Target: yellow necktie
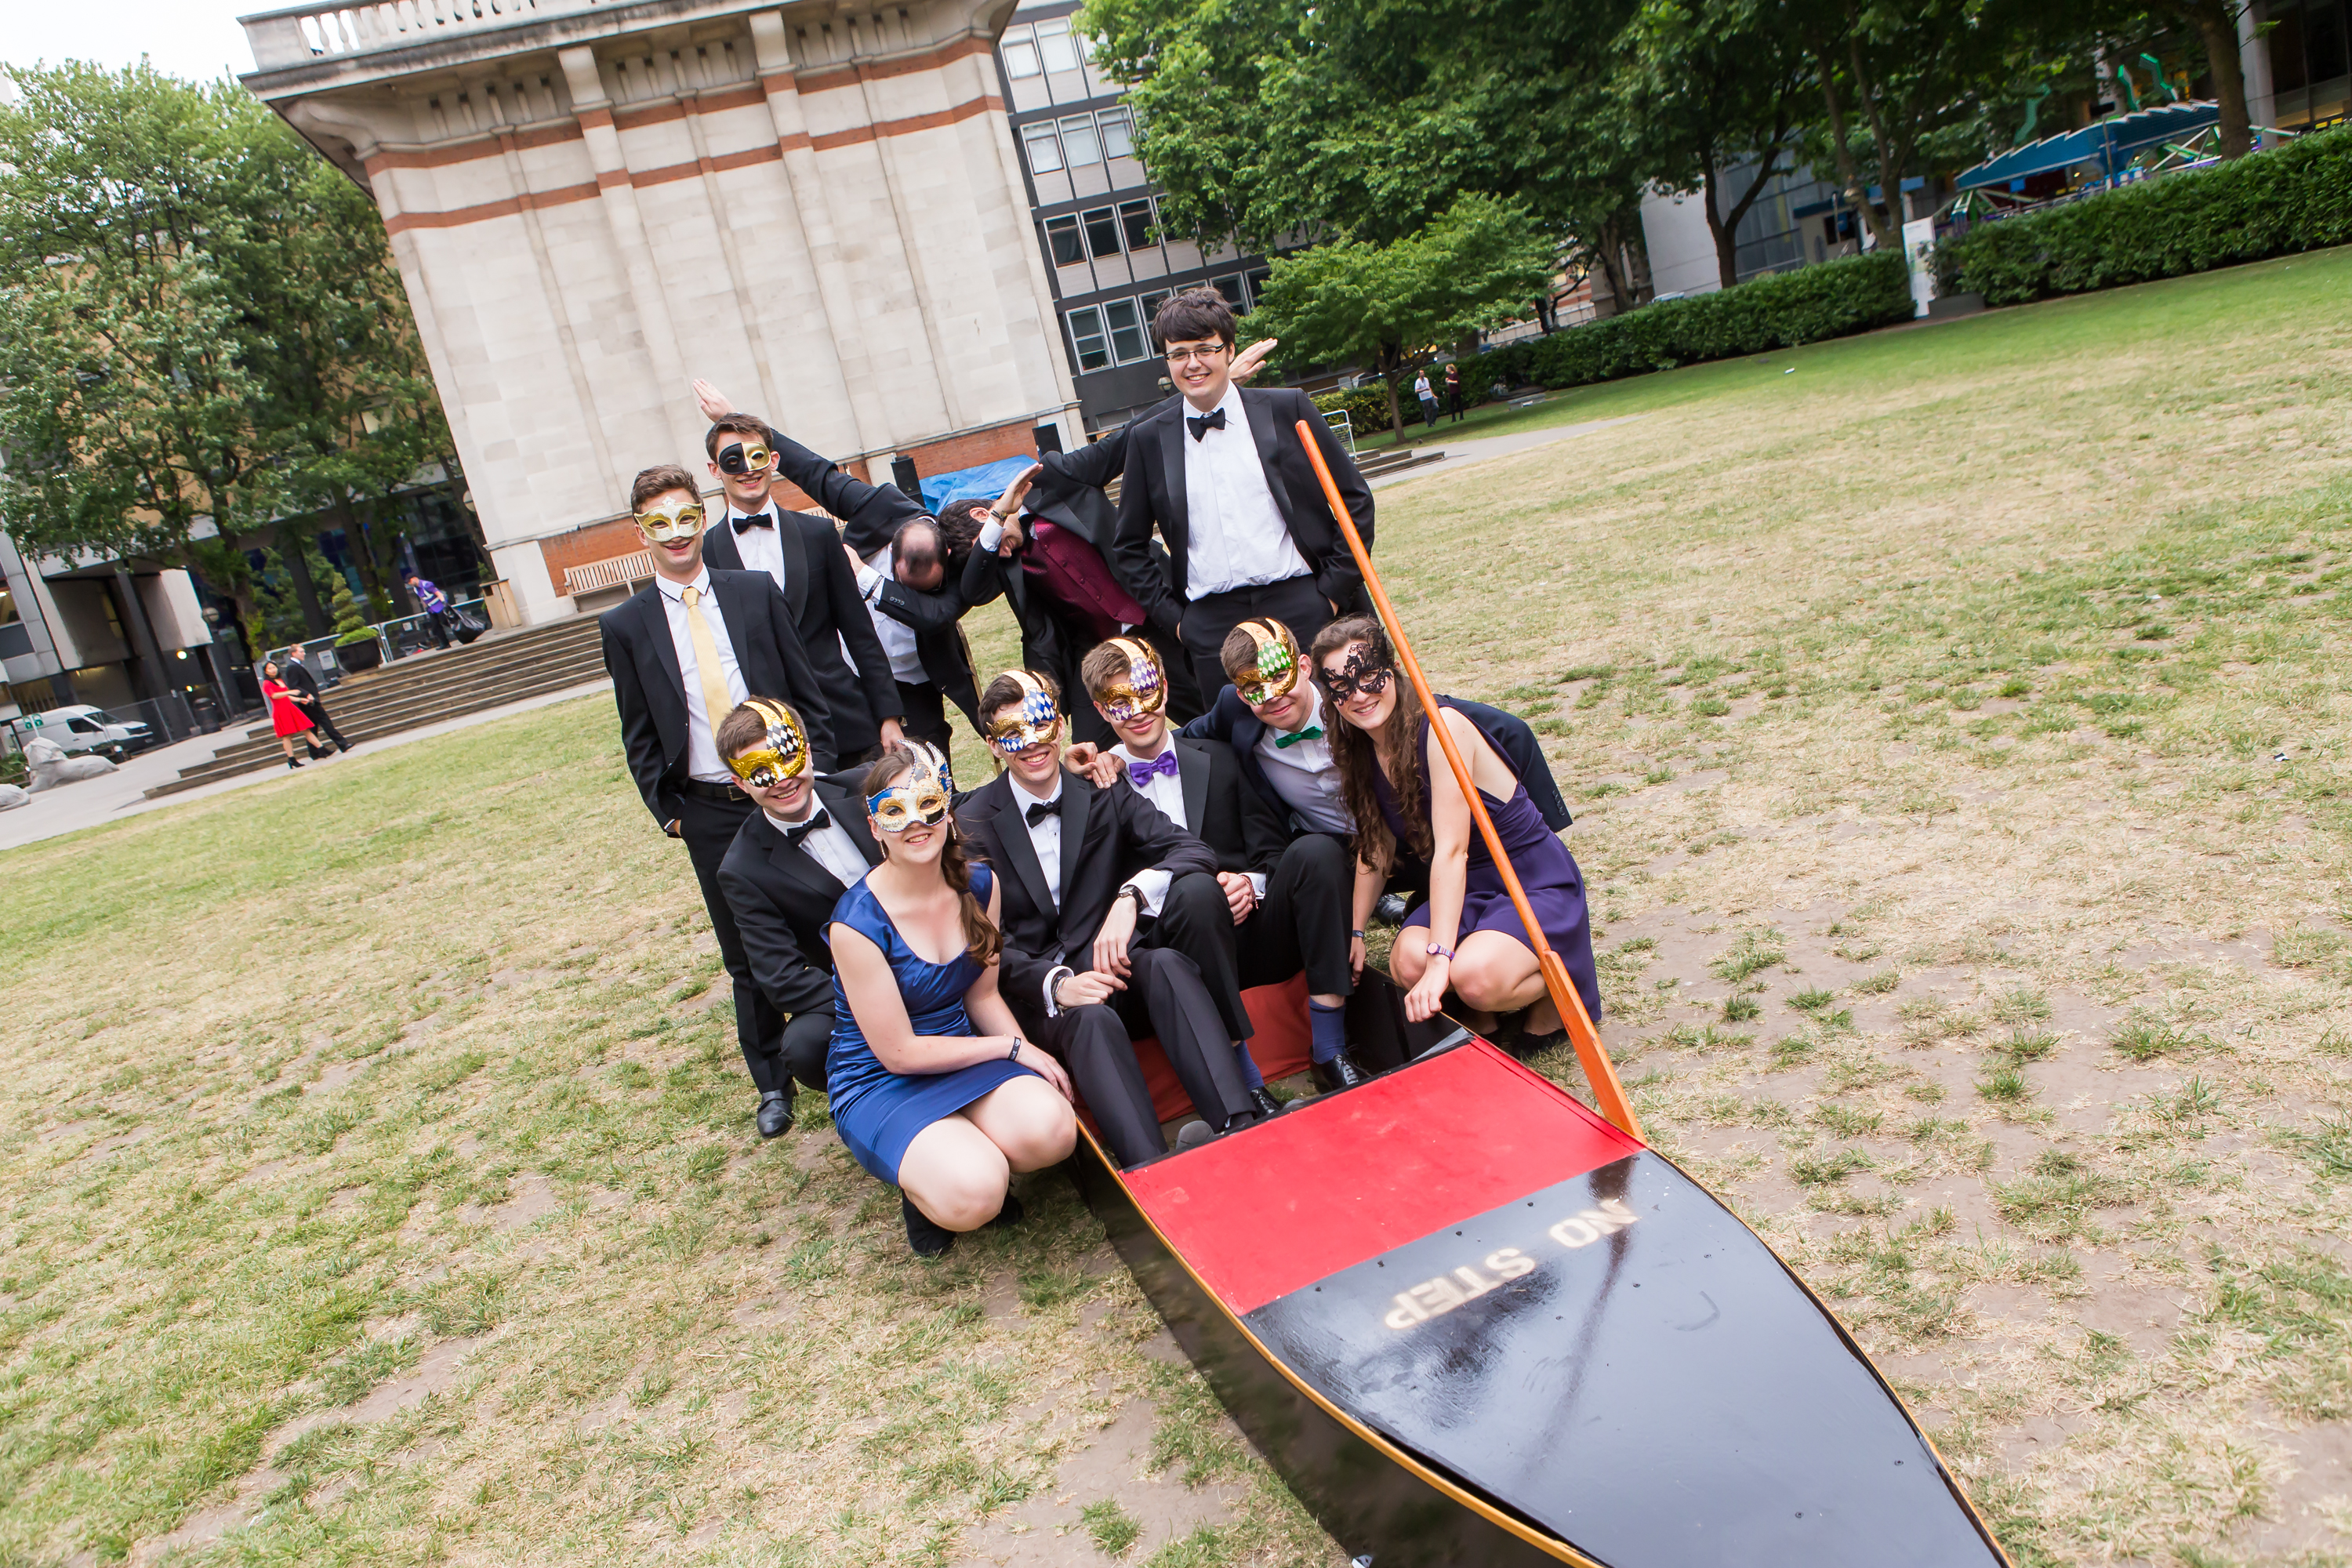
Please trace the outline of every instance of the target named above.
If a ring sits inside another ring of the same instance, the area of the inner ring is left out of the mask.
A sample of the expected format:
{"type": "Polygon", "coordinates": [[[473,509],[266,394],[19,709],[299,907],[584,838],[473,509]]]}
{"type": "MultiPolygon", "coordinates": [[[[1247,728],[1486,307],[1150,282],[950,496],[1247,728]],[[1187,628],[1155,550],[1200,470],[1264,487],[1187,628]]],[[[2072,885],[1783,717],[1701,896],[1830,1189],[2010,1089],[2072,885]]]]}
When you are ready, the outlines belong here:
{"type": "Polygon", "coordinates": [[[714,637],[706,619],[698,612],[699,592],[690,585],[683,590],[681,597],[687,609],[690,644],[694,651],[708,722],[713,734],[735,706],[725,679],[714,637]]]}

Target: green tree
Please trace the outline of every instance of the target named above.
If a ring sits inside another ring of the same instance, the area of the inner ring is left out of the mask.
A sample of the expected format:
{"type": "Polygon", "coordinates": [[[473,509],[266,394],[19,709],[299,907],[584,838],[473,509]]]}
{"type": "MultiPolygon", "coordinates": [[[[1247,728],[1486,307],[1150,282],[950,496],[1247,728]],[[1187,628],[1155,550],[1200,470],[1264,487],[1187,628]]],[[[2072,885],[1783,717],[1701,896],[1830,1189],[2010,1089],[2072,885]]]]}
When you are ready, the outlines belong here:
{"type": "Polygon", "coordinates": [[[1402,437],[1402,420],[1395,374],[1428,351],[1525,316],[1558,267],[1553,244],[1520,207],[1486,195],[1464,196],[1428,227],[1384,245],[1342,238],[1274,260],[1259,307],[1246,320],[1252,335],[1280,339],[1279,357],[1288,365],[1370,361],[1384,374],[1392,429],[1402,437]]]}

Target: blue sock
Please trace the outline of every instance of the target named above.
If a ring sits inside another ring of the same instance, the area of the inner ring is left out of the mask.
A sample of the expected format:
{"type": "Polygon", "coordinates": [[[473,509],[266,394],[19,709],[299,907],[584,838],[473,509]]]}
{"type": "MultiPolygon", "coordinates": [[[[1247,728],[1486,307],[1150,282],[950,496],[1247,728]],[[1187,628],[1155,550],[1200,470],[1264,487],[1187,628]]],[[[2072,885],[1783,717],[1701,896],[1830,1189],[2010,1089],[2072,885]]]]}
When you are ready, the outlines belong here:
{"type": "Polygon", "coordinates": [[[1247,1089],[1255,1089],[1263,1088],[1265,1081],[1250,1051],[1246,1042],[1234,1042],[1238,1065],[1247,1089]]]}
{"type": "Polygon", "coordinates": [[[1339,1005],[1328,1005],[1309,999],[1309,1017],[1311,1035],[1311,1058],[1316,1065],[1328,1064],[1340,1055],[1347,1044],[1344,1027],[1344,1003],[1339,1005]]]}

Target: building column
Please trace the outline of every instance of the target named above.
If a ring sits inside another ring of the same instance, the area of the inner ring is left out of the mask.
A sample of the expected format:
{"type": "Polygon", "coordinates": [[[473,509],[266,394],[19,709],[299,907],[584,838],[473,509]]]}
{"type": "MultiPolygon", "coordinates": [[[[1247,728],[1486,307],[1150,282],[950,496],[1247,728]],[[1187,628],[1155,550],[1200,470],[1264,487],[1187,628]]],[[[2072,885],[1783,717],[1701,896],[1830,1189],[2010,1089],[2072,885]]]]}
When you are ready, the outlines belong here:
{"type": "Polygon", "coordinates": [[[2248,114],[2252,126],[2263,128],[2273,124],[2276,119],[2276,99],[2267,40],[2262,31],[2268,7],[2264,0],[2251,0],[2238,11],[2236,22],[2248,114]]]}

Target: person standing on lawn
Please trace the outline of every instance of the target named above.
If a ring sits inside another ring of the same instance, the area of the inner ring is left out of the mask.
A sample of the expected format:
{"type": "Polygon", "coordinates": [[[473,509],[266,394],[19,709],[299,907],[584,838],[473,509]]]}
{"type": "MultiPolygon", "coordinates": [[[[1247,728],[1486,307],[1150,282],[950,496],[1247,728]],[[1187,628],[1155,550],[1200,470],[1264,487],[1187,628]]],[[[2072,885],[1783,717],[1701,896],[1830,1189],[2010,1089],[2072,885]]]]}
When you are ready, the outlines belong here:
{"type": "Polygon", "coordinates": [[[1423,411],[1425,427],[1433,428],[1438,420],[1440,409],[1425,368],[1417,373],[1413,391],[1423,411]]]}
{"type": "Polygon", "coordinates": [[[1459,422],[1464,416],[1462,384],[1460,367],[1457,362],[1448,362],[1444,370],[1444,388],[1450,422],[1459,422]]]}

